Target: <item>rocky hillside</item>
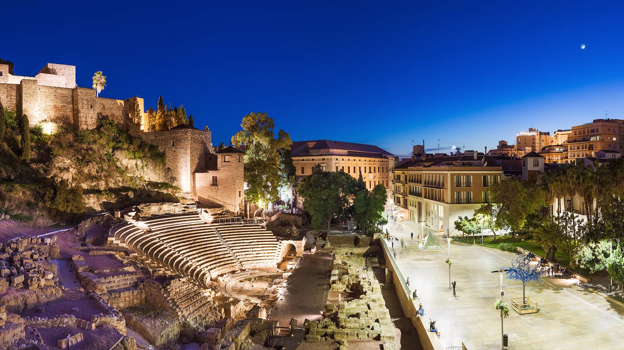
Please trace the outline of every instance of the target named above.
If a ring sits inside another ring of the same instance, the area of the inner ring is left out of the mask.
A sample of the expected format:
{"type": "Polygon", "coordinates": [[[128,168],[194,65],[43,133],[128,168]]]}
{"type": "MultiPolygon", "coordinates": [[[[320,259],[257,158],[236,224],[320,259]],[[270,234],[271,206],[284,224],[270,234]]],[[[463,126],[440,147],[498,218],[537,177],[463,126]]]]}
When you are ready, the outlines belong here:
{"type": "Polygon", "coordinates": [[[178,189],[169,185],[169,175],[165,168],[165,154],[152,145],[119,129],[113,122],[107,119],[100,119],[95,130],[74,130],[70,124],[60,125],[53,135],[45,135],[40,128],[30,128],[31,152],[28,162],[23,160],[23,141],[14,114],[5,110],[8,126],[4,141],[0,143],[0,212],[7,213],[15,218],[38,225],[67,222],[77,219],[87,213],[117,208],[148,201],[177,201],[178,189]]]}

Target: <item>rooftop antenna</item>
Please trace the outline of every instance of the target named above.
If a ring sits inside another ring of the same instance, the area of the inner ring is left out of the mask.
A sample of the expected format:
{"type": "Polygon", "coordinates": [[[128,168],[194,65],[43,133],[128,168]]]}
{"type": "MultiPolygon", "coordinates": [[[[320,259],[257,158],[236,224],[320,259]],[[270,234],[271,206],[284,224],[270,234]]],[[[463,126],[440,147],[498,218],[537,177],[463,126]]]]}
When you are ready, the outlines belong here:
{"type": "Polygon", "coordinates": [[[440,139],[438,139],[438,143],[437,147],[438,145],[437,149],[437,153],[441,153],[439,151],[440,147],[440,143],[439,145],[440,139]]]}

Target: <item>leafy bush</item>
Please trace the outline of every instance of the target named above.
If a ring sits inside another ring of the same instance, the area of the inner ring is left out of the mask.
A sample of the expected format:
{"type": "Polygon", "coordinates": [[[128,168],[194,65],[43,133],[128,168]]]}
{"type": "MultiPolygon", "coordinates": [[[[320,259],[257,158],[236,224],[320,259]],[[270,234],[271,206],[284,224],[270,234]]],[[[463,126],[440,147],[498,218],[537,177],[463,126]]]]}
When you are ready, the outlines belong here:
{"type": "Polygon", "coordinates": [[[513,252],[517,252],[516,246],[514,244],[510,243],[501,243],[499,244],[498,244],[497,248],[504,251],[513,252]]]}

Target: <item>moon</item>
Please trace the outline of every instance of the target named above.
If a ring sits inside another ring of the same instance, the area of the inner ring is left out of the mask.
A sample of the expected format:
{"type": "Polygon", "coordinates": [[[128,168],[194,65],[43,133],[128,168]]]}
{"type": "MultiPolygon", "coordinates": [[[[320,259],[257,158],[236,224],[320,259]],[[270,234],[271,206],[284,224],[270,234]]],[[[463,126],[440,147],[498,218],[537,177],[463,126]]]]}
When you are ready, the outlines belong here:
{"type": "Polygon", "coordinates": [[[585,47],[585,44],[581,44],[580,48],[581,46],[581,49],[585,49],[586,45],[585,47]]]}

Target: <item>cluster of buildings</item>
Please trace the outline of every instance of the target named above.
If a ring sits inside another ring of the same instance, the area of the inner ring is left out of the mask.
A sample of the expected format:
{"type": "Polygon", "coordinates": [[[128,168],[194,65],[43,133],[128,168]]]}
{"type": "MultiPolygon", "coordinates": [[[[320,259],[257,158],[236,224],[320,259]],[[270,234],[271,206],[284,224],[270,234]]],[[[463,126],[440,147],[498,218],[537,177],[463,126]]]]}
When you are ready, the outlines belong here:
{"type": "Polygon", "coordinates": [[[619,158],[624,149],[624,120],[616,119],[596,119],[589,123],[574,126],[567,130],[557,130],[552,134],[531,128],[527,131],[520,132],[516,137],[516,145],[511,145],[505,140],[499,141],[498,147],[489,151],[488,155],[499,157],[521,158],[532,151],[543,156],[547,164],[561,164],[589,157],[591,158],[606,159],[619,158]]]}

